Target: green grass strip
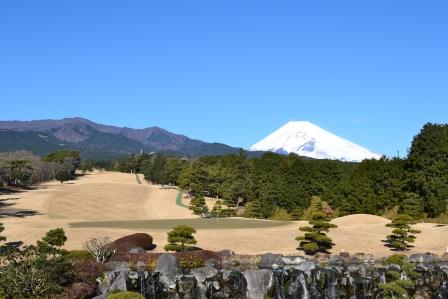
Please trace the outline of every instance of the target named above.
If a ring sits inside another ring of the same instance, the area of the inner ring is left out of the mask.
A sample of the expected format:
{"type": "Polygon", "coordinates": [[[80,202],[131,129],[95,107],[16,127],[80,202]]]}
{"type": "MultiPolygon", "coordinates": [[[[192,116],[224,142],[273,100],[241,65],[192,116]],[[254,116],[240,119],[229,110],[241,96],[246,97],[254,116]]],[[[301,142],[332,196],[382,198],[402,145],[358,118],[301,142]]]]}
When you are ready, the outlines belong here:
{"type": "Polygon", "coordinates": [[[190,226],[196,229],[232,229],[257,228],[278,227],[295,223],[288,221],[271,221],[251,219],[229,218],[220,218],[218,223],[215,218],[199,218],[197,219],[170,219],[148,220],[133,220],[111,221],[94,221],[70,223],[70,227],[75,228],[105,228],[128,229],[144,230],[157,229],[170,229],[175,226],[181,224],[190,226]]]}
{"type": "Polygon", "coordinates": [[[189,206],[188,206],[182,203],[184,202],[182,201],[184,192],[183,191],[179,191],[176,198],[176,203],[177,205],[185,208],[189,208],[189,206]]]}

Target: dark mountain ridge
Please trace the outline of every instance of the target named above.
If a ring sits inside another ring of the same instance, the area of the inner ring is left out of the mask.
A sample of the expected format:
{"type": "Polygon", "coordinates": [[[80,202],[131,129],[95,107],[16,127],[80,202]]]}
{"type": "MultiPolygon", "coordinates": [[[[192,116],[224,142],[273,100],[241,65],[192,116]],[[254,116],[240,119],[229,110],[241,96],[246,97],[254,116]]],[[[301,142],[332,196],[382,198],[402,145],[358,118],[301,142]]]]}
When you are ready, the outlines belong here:
{"type": "Polygon", "coordinates": [[[217,155],[237,153],[240,149],[220,143],[211,143],[189,138],[183,135],[173,133],[155,126],[142,129],[137,129],[100,124],[80,117],[57,120],[50,119],[44,120],[18,121],[0,121],[0,151],[27,150],[39,155],[45,155],[54,150],[71,148],[79,150],[84,158],[99,159],[112,159],[138,152],[162,152],[176,155],[191,156],[217,155]]]}

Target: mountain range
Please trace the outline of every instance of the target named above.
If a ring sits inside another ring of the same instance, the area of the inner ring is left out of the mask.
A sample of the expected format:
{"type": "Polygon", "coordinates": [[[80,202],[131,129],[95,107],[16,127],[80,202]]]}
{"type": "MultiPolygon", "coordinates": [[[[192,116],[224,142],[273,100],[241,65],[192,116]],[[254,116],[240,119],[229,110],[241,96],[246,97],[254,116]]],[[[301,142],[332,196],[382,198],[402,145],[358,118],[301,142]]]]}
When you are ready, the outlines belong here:
{"type": "MultiPolygon", "coordinates": [[[[82,157],[88,159],[106,160],[119,158],[142,151],[146,153],[157,152],[188,157],[231,154],[240,152],[240,148],[230,146],[220,143],[211,143],[189,138],[183,135],[173,133],[155,126],[142,129],[137,129],[100,124],[80,117],[75,117],[58,120],[0,121],[0,152],[23,150],[27,150],[43,157],[54,150],[73,149],[80,151],[82,157]]],[[[319,159],[335,159],[355,162],[371,158],[377,158],[381,156],[363,147],[337,136],[307,121],[293,121],[288,123],[251,147],[246,153],[250,156],[257,156],[264,152],[270,151],[281,154],[295,153],[301,156],[319,159]]]]}
{"type": "Polygon", "coordinates": [[[99,124],[83,118],[76,117],[57,120],[5,121],[0,121],[0,152],[20,150],[27,150],[41,156],[55,150],[66,149],[74,149],[79,150],[83,158],[104,160],[117,158],[142,151],[147,153],[152,152],[161,152],[169,154],[187,156],[197,156],[218,155],[234,153],[238,153],[240,149],[220,143],[210,143],[189,138],[186,136],[173,133],[158,127],[151,127],[143,129],[136,129],[99,124]]]}
{"type": "Polygon", "coordinates": [[[295,153],[302,156],[318,159],[335,159],[343,161],[359,162],[365,159],[379,159],[381,155],[374,153],[367,149],[359,145],[355,144],[321,128],[308,121],[291,121],[286,124],[251,147],[250,150],[259,151],[269,151],[282,154],[295,153]]]}

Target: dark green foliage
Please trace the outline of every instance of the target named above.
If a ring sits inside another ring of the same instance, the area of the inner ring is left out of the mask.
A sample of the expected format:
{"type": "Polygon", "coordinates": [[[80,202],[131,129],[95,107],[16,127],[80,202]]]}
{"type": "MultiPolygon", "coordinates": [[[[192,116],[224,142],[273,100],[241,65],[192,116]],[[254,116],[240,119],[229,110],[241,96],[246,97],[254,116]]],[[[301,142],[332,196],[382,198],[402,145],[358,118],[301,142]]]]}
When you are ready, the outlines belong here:
{"type": "Polygon", "coordinates": [[[66,170],[59,170],[55,175],[55,179],[60,182],[61,182],[61,184],[66,181],[69,181],[71,177],[70,173],[66,170]]]}
{"type": "Polygon", "coordinates": [[[48,231],[46,234],[42,239],[42,240],[50,245],[59,247],[63,245],[64,245],[67,240],[67,238],[63,229],[62,228],[59,228],[48,231]]]}
{"type": "Polygon", "coordinates": [[[32,168],[29,161],[25,160],[14,160],[12,161],[8,161],[7,164],[8,171],[9,177],[9,182],[14,185],[22,186],[26,185],[27,181],[31,176],[32,172],[32,168]]]}
{"type": "Polygon", "coordinates": [[[316,195],[339,215],[362,213],[384,215],[391,211],[408,214],[415,218],[434,217],[446,211],[448,195],[448,125],[437,125],[427,124],[414,139],[408,159],[388,158],[384,157],[379,160],[365,160],[359,163],[351,163],[338,161],[305,159],[294,154],[286,156],[268,152],[257,158],[247,158],[244,151],[234,155],[201,157],[190,161],[158,154],[150,155],[134,155],[127,159],[116,163],[122,171],[144,172],[146,179],[158,184],[175,184],[193,196],[200,195],[222,199],[228,207],[244,206],[248,212],[244,215],[259,218],[271,218],[276,211],[285,211],[296,220],[310,205],[310,199],[316,195]]]}
{"type": "Polygon", "coordinates": [[[192,247],[188,245],[193,245],[197,243],[193,235],[197,231],[193,228],[188,226],[183,225],[179,225],[174,227],[172,231],[168,232],[168,244],[163,248],[168,251],[184,251],[188,250],[192,248],[192,247]]]}
{"type": "Polygon", "coordinates": [[[390,298],[388,299],[399,298],[408,298],[409,293],[408,290],[412,290],[416,287],[413,281],[420,277],[419,273],[415,271],[415,265],[412,263],[406,261],[406,256],[402,254],[395,254],[387,258],[385,262],[386,265],[391,264],[399,265],[403,273],[393,270],[387,270],[386,275],[389,281],[388,283],[379,284],[379,287],[383,290],[384,298],[390,298]],[[402,279],[402,273],[406,276],[407,279],[402,279]]]}
{"type": "Polygon", "coordinates": [[[386,245],[394,250],[402,251],[407,250],[411,247],[413,247],[409,244],[414,242],[416,238],[414,234],[420,233],[420,231],[412,229],[411,225],[416,223],[414,219],[408,215],[404,214],[400,214],[390,223],[385,226],[394,228],[391,235],[387,236],[386,245]]]}
{"type": "Polygon", "coordinates": [[[17,298],[46,297],[60,292],[71,282],[72,276],[72,266],[68,258],[67,252],[59,248],[66,241],[65,235],[62,230],[58,230],[49,231],[44,238],[35,245],[26,246],[22,248],[10,247],[2,251],[0,272],[3,274],[0,277],[0,288],[6,298],[17,298]]]}
{"type": "Polygon", "coordinates": [[[328,250],[332,248],[333,244],[331,239],[326,234],[330,228],[338,227],[330,222],[330,218],[322,211],[322,207],[320,210],[313,213],[311,219],[308,223],[312,226],[301,227],[300,230],[305,232],[304,236],[299,236],[295,239],[300,242],[299,249],[304,251],[307,255],[313,255],[319,252],[328,253],[328,250]]]}
{"type": "Polygon", "coordinates": [[[144,299],[144,297],[138,293],[136,292],[132,292],[126,291],[128,292],[122,292],[114,293],[106,297],[108,298],[105,299],[144,299]]]}
{"type": "Polygon", "coordinates": [[[409,183],[411,191],[420,195],[423,199],[423,208],[425,213],[430,217],[435,217],[446,211],[448,196],[448,124],[441,125],[428,123],[423,128],[419,134],[415,136],[408,156],[408,162],[407,164],[411,179],[409,183]]]}
{"type": "Polygon", "coordinates": [[[207,206],[205,200],[204,196],[197,194],[191,200],[190,204],[189,209],[192,210],[195,215],[200,215],[209,211],[207,206]]]}
{"type": "Polygon", "coordinates": [[[222,202],[221,200],[217,200],[214,205],[211,211],[211,215],[216,218],[225,217],[224,212],[223,214],[222,202]]]}
{"type": "Polygon", "coordinates": [[[388,256],[385,262],[386,265],[393,264],[399,265],[400,267],[403,266],[403,265],[405,261],[406,255],[402,254],[393,254],[395,255],[388,256]]]}

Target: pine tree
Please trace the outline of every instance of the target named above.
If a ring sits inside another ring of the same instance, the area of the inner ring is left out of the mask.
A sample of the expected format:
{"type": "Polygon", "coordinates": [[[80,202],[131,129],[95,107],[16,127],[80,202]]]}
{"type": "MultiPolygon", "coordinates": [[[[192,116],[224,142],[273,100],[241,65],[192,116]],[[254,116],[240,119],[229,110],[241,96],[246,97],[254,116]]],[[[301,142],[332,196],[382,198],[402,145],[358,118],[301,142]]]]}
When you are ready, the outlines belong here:
{"type": "Polygon", "coordinates": [[[222,206],[222,202],[221,200],[217,200],[213,207],[211,211],[212,216],[216,218],[219,218],[224,216],[222,206]]]}
{"type": "Polygon", "coordinates": [[[421,232],[418,230],[412,229],[411,225],[417,222],[410,216],[406,214],[400,214],[390,223],[385,226],[394,228],[391,235],[387,235],[387,240],[385,241],[386,245],[396,251],[403,251],[408,250],[413,246],[409,244],[414,242],[416,238],[415,234],[421,232]]]}
{"type": "Polygon", "coordinates": [[[204,196],[200,195],[196,195],[191,200],[189,209],[191,209],[195,215],[200,215],[209,211],[207,206],[205,200],[204,196]]]}
{"type": "Polygon", "coordinates": [[[251,202],[251,206],[250,215],[252,218],[264,218],[263,215],[263,209],[260,200],[256,199],[251,202]]]}
{"type": "Polygon", "coordinates": [[[325,233],[329,231],[329,229],[337,227],[336,225],[329,223],[330,219],[322,210],[322,206],[323,205],[319,204],[319,211],[313,212],[311,219],[308,223],[313,226],[300,227],[300,230],[305,232],[304,236],[299,236],[295,239],[300,242],[299,249],[304,251],[307,255],[313,255],[318,252],[328,253],[328,250],[332,248],[333,244],[331,239],[325,233]]]}
{"type": "Polygon", "coordinates": [[[178,225],[173,228],[173,230],[167,233],[168,237],[168,244],[164,246],[164,249],[168,251],[186,251],[192,248],[188,245],[193,245],[197,243],[193,235],[197,231],[193,228],[188,226],[182,225],[178,225]]]}

